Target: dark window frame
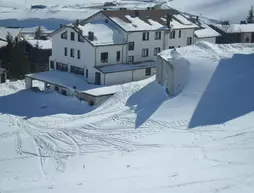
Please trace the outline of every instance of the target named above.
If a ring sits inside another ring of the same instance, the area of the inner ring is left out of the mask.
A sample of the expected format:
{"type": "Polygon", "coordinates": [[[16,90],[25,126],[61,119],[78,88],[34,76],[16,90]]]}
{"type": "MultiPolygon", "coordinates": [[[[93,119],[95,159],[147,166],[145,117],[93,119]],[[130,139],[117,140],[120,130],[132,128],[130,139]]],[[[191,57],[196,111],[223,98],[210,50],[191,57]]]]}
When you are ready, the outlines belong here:
{"type": "Polygon", "coordinates": [[[71,32],[71,41],[75,41],[75,33],[73,32],[71,32]]]}
{"type": "Polygon", "coordinates": [[[180,30],[179,30],[179,37],[180,39],[182,35],[182,31],[180,30]]]}
{"type": "Polygon", "coordinates": [[[69,72],[68,71],[68,65],[63,63],[57,62],[56,63],[56,70],[63,71],[69,72]]]}
{"type": "Polygon", "coordinates": [[[149,41],[149,32],[143,32],[142,36],[142,40],[145,41],[149,41]]]}
{"type": "Polygon", "coordinates": [[[85,42],[85,41],[84,37],[79,34],[78,37],[78,42],[85,42]]]}
{"type": "Polygon", "coordinates": [[[192,37],[187,37],[187,45],[192,45],[192,37]]]}
{"type": "Polygon", "coordinates": [[[129,63],[135,62],[134,61],[134,56],[128,56],[128,62],[129,63]],[[131,60],[129,60],[130,59],[131,57],[131,60]]]}
{"type": "Polygon", "coordinates": [[[81,55],[80,50],[77,50],[77,59],[81,59],[81,55]]]}
{"type": "Polygon", "coordinates": [[[175,49],[175,46],[169,46],[169,49],[175,49]]]}
{"type": "Polygon", "coordinates": [[[64,55],[67,56],[68,54],[68,48],[66,46],[64,49],[64,55]]]}
{"type": "Polygon", "coordinates": [[[70,57],[75,58],[75,50],[76,49],[72,48],[70,50],[70,57]]]}
{"type": "Polygon", "coordinates": [[[159,31],[160,32],[155,32],[155,40],[161,40],[161,32],[159,31]]]}
{"type": "Polygon", "coordinates": [[[143,50],[142,48],[142,57],[148,57],[149,55],[149,49],[148,48],[144,48],[143,50]]]}
{"type": "Polygon", "coordinates": [[[78,66],[72,66],[71,64],[71,67],[70,72],[76,74],[84,76],[84,68],[76,67],[78,66]]]}
{"type": "Polygon", "coordinates": [[[88,78],[88,69],[86,69],[86,78],[88,78]]]}
{"type": "Polygon", "coordinates": [[[135,49],[135,42],[129,42],[128,45],[128,50],[130,51],[135,49]]]}
{"type": "Polygon", "coordinates": [[[68,32],[66,31],[61,34],[61,39],[67,39],[68,37],[68,32]]]}
{"type": "Polygon", "coordinates": [[[122,52],[118,51],[116,53],[116,59],[118,63],[121,59],[121,53],[122,52]]]}
{"type": "Polygon", "coordinates": [[[175,37],[176,31],[174,29],[170,34],[170,39],[175,39],[175,37]]]}
{"type": "Polygon", "coordinates": [[[145,76],[151,76],[151,68],[146,68],[145,71],[145,76]]]}
{"type": "Polygon", "coordinates": [[[108,54],[109,56],[108,52],[102,52],[101,55],[101,62],[103,63],[107,63],[108,61],[108,54]]]}
{"type": "Polygon", "coordinates": [[[53,69],[55,68],[54,65],[55,67],[54,63],[55,62],[51,60],[50,63],[50,68],[53,69]]]}
{"type": "Polygon", "coordinates": [[[154,56],[156,56],[160,53],[161,49],[160,47],[156,47],[155,49],[154,47],[154,56]]]}

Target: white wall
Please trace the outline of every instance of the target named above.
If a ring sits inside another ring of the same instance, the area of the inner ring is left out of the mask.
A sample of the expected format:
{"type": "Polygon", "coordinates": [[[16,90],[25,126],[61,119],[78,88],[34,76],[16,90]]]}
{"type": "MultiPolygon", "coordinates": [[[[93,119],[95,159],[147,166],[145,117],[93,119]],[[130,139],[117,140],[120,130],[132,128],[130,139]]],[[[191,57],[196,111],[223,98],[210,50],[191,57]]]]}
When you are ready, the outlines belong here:
{"type": "Polygon", "coordinates": [[[106,65],[113,64],[117,64],[126,63],[126,45],[115,45],[111,46],[103,46],[97,47],[95,48],[96,52],[96,61],[95,66],[106,65]],[[108,52],[108,62],[106,63],[102,63],[101,60],[101,53],[103,53],[104,52],[108,52]],[[117,61],[116,55],[117,57],[117,51],[120,51],[120,61],[117,61]]]}
{"type": "Polygon", "coordinates": [[[130,71],[125,71],[121,72],[111,73],[105,74],[105,80],[104,84],[107,85],[120,84],[128,82],[131,82],[132,80],[132,73],[134,72],[130,71]]]}
{"type": "Polygon", "coordinates": [[[95,48],[89,43],[87,41],[83,42],[79,42],[78,39],[78,33],[72,29],[70,28],[65,28],[60,32],[56,34],[52,37],[52,55],[49,60],[53,60],[55,63],[55,68],[56,66],[56,62],[60,62],[63,63],[68,64],[69,68],[69,72],[70,71],[70,67],[71,65],[90,70],[89,71],[89,77],[93,78],[94,74],[91,74],[94,66],[95,64],[95,48]],[[61,38],[61,34],[65,32],[66,30],[68,34],[67,40],[61,38]],[[71,31],[75,33],[75,41],[71,41],[70,39],[71,35],[71,31]],[[74,47],[74,58],[70,57],[70,49],[74,47]],[[77,58],[77,50],[80,50],[80,59],[77,58]],[[64,55],[64,50],[66,46],[67,48],[67,56],[64,55]]]}
{"type": "Polygon", "coordinates": [[[195,36],[195,43],[200,41],[204,41],[209,42],[215,44],[216,42],[216,37],[212,37],[200,38],[196,38],[195,36]]]}
{"type": "Polygon", "coordinates": [[[142,69],[127,71],[112,73],[105,74],[105,83],[104,80],[104,76],[102,76],[102,84],[108,85],[117,84],[122,84],[128,82],[134,81],[138,81],[149,77],[155,74],[156,70],[156,68],[151,68],[151,74],[150,76],[146,76],[145,73],[146,69],[142,69]]]}
{"type": "Polygon", "coordinates": [[[128,34],[128,42],[135,42],[135,45],[134,50],[128,50],[127,59],[129,55],[130,56],[134,56],[134,62],[139,62],[153,60],[155,61],[156,60],[156,56],[154,56],[154,48],[158,47],[162,48],[161,49],[162,52],[163,44],[163,31],[161,35],[161,40],[155,40],[155,33],[154,31],[150,31],[149,34],[149,41],[143,41],[143,32],[133,32],[128,34]],[[148,57],[142,57],[142,49],[144,49],[148,47],[149,51],[148,57]]]}
{"type": "Polygon", "coordinates": [[[168,49],[170,45],[171,46],[174,46],[176,48],[180,46],[181,47],[187,46],[187,39],[188,37],[192,37],[192,44],[196,43],[194,41],[194,31],[196,30],[192,29],[181,29],[181,38],[179,38],[179,29],[175,29],[176,33],[175,31],[175,37],[174,39],[170,39],[170,33],[166,33],[165,36],[165,49],[168,49]]]}
{"type": "Polygon", "coordinates": [[[142,69],[136,70],[133,72],[133,81],[138,81],[149,77],[155,75],[156,71],[156,68],[151,68],[151,74],[150,76],[146,76],[145,73],[146,69],[142,69]]]}

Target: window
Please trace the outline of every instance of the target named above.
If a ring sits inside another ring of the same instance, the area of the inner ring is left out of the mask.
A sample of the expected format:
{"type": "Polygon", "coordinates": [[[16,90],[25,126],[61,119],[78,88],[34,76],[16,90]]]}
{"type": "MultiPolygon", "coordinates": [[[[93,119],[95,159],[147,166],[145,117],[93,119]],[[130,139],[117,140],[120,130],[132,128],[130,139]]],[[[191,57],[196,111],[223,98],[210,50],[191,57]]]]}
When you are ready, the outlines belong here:
{"type": "Polygon", "coordinates": [[[159,55],[157,54],[160,53],[160,47],[156,47],[158,48],[154,48],[154,56],[155,56],[159,55]]]}
{"type": "Polygon", "coordinates": [[[179,44],[178,48],[182,47],[180,46],[179,44]]]}
{"type": "Polygon", "coordinates": [[[86,69],[86,78],[88,78],[88,69],[86,69]]]}
{"type": "Polygon", "coordinates": [[[128,50],[134,50],[135,43],[133,42],[129,42],[128,45],[128,50]]]}
{"type": "Polygon", "coordinates": [[[179,30],[179,38],[181,38],[181,30],[179,30]]]}
{"type": "Polygon", "coordinates": [[[148,41],[149,39],[149,32],[144,32],[143,35],[143,41],[148,41]]]}
{"type": "Polygon", "coordinates": [[[71,40],[74,41],[75,41],[75,33],[73,32],[71,32],[71,40]]]}
{"type": "Polygon", "coordinates": [[[155,32],[155,40],[160,40],[161,38],[161,32],[155,32]]]}
{"type": "Polygon", "coordinates": [[[169,49],[174,49],[176,47],[172,46],[169,46],[169,49]]]}
{"type": "Polygon", "coordinates": [[[151,74],[151,68],[146,68],[145,70],[145,74],[146,76],[150,76],[151,74]]]}
{"type": "Polygon", "coordinates": [[[188,37],[187,40],[187,45],[191,45],[192,43],[192,37],[188,37]]]}
{"type": "Polygon", "coordinates": [[[107,63],[108,61],[108,52],[103,52],[105,53],[101,53],[101,62],[103,63],[107,63]]]}
{"type": "Polygon", "coordinates": [[[150,50],[146,49],[142,49],[142,57],[148,57],[148,51],[150,50]]]}
{"type": "Polygon", "coordinates": [[[72,73],[84,76],[84,68],[77,67],[75,66],[71,66],[71,70],[70,70],[72,73]]]}
{"type": "Polygon", "coordinates": [[[79,35],[78,36],[78,41],[80,42],[84,42],[84,40],[83,36],[79,35]]]}
{"type": "Polygon", "coordinates": [[[56,65],[56,69],[62,71],[68,71],[68,65],[66,64],[61,63],[57,62],[56,65]]]}
{"type": "Polygon", "coordinates": [[[128,56],[128,61],[129,63],[134,62],[134,56],[128,56]]]}
{"type": "Polygon", "coordinates": [[[50,68],[53,69],[54,69],[54,61],[50,61],[50,68]]]}
{"type": "Polygon", "coordinates": [[[67,47],[65,47],[64,51],[64,55],[67,56],[67,47]]]}
{"type": "Polygon", "coordinates": [[[59,87],[57,86],[55,86],[55,91],[59,91],[59,87]]]}
{"type": "Polygon", "coordinates": [[[70,55],[73,59],[74,57],[74,49],[72,47],[70,50],[70,55]]]}
{"type": "Polygon", "coordinates": [[[170,34],[170,39],[174,39],[175,37],[175,30],[173,30],[170,34]]]}
{"type": "Polygon", "coordinates": [[[77,50],[77,58],[80,59],[80,50],[77,50]]]}
{"type": "Polygon", "coordinates": [[[67,31],[63,33],[61,35],[62,40],[63,39],[67,39],[67,31]]]}
{"type": "Polygon", "coordinates": [[[120,60],[120,51],[117,51],[117,54],[116,59],[118,63],[120,60]]]}

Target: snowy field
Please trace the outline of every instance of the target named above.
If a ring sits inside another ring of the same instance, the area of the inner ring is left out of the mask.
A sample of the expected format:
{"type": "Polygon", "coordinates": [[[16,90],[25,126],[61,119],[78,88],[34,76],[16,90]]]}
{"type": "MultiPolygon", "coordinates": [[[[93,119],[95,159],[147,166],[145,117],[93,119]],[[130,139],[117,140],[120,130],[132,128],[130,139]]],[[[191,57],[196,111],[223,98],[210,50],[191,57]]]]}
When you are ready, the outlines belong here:
{"type": "Polygon", "coordinates": [[[200,43],[194,46],[177,49],[191,64],[189,82],[181,94],[173,98],[169,98],[161,87],[154,81],[154,77],[141,81],[122,85],[121,90],[99,107],[95,109],[73,98],[54,93],[35,92],[28,90],[24,90],[24,81],[0,84],[0,193],[68,193],[72,192],[79,193],[87,192],[92,193],[107,192],[166,193],[170,192],[179,193],[208,193],[221,192],[226,193],[253,192],[254,186],[254,104],[253,75],[254,45],[245,45],[241,44],[216,46],[208,43],[200,43]]]}
{"type": "MultiPolygon", "coordinates": [[[[69,23],[76,19],[85,19],[99,10],[103,9],[103,5],[106,0],[51,0],[52,1],[44,0],[0,0],[0,26],[11,26],[30,27],[39,25],[43,25],[50,29],[56,29],[61,23],[64,24],[69,23]],[[30,6],[40,4],[47,6],[45,9],[31,9],[30,6]],[[58,20],[52,20],[52,18],[56,19],[58,20]]],[[[229,20],[237,23],[246,18],[248,11],[253,3],[253,0],[204,0],[174,0],[170,1],[160,0],[117,0],[118,8],[123,7],[141,9],[156,5],[162,4],[162,8],[168,8],[168,6],[175,8],[181,11],[190,13],[217,20],[229,20]]]]}
{"type": "Polygon", "coordinates": [[[254,4],[253,0],[174,0],[164,4],[164,8],[167,8],[166,4],[167,5],[174,8],[178,9],[178,10],[194,14],[203,16],[209,18],[219,20],[228,20],[232,22],[233,23],[238,23],[243,20],[245,20],[251,7],[251,5],[254,5],[254,4]]]}

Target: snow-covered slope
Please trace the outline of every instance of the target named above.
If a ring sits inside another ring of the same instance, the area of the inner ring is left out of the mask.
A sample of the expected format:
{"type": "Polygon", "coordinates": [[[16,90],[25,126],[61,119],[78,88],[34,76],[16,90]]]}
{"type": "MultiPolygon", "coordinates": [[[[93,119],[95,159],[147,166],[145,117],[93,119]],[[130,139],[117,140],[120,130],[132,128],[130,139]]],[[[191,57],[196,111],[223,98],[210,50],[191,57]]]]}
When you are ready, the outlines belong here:
{"type": "MultiPolygon", "coordinates": [[[[148,192],[173,193],[220,192],[227,193],[252,192],[254,187],[254,113],[254,92],[252,88],[254,70],[253,66],[254,54],[254,45],[241,44],[229,45],[215,45],[202,42],[193,46],[177,49],[179,53],[190,62],[190,79],[183,92],[174,98],[169,98],[162,87],[154,81],[154,77],[141,81],[122,85],[120,91],[99,107],[94,109],[79,101],[74,98],[62,96],[55,93],[43,93],[23,90],[25,84],[21,81],[0,85],[0,192],[46,193],[117,192],[148,192]]],[[[165,51],[164,55],[170,54],[165,51]]]]}
{"type": "Polygon", "coordinates": [[[252,5],[254,4],[253,0],[190,0],[173,0],[163,5],[166,7],[165,5],[187,12],[219,20],[229,20],[233,22],[238,22],[244,20],[247,16],[251,6],[252,5]]]}

